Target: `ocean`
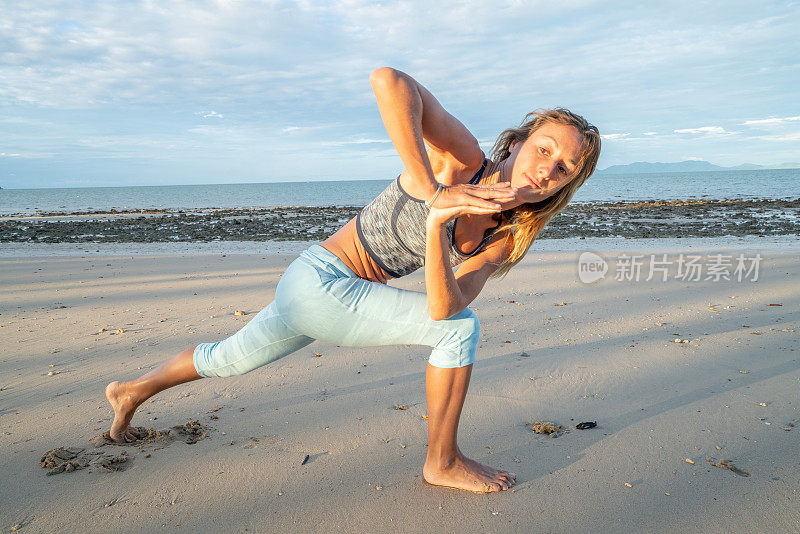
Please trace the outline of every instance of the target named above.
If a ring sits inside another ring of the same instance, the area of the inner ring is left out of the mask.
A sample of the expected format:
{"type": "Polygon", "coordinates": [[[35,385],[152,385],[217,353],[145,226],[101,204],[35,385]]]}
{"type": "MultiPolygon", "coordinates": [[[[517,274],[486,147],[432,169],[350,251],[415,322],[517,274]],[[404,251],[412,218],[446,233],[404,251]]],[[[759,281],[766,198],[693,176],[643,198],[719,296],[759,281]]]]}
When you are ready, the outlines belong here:
{"type": "MultiPolygon", "coordinates": [[[[38,212],[70,212],[142,209],[183,209],[188,210],[222,208],[315,206],[364,206],[387,186],[389,180],[365,180],[361,181],[333,181],[225,184],[32,189],[0,189],[0,215],[32,215],[38,212]]],[[[657,200],[670,200],[696,198],[721,199],[800,198],[800,169],[747,171],[717,171],[653,174],[596,174],[589,179],[574,197],[573,202],[657,200]]]]}

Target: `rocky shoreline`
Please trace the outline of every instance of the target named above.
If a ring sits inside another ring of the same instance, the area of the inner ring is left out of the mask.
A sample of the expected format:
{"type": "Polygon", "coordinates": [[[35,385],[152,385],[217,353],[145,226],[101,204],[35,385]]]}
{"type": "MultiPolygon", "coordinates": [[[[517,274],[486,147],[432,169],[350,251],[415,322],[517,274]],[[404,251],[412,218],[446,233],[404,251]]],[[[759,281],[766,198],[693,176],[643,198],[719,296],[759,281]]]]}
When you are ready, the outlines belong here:
{"type": "MultiPolygon", "coordinates": [[[[317,241],[325,239],[358,213],[360,207],[304,207],[183,210],[118,210],[59,213],[41,213],[36,216],[8,216],[0,218],[0,242],[29,243],[127,243],[242,241],[317,241]]],[[[570,205],[550,222],[539,237],[546,239],[589,237],[662,238],[737,236],[800,235],[800,198],[794,199],[728,199],[718,200],[696,199],[671,201],[597,202],[570,205]]]]}

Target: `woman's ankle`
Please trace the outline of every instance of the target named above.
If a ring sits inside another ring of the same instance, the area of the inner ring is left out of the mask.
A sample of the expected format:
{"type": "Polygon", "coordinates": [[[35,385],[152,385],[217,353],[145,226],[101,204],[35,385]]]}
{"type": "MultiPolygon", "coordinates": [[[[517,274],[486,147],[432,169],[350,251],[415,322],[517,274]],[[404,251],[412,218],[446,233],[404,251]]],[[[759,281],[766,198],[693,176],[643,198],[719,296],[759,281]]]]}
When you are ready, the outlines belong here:
{"type": "Polygon", "coordinates": [[[119,382],[117,393],[120,399],[129,404],[133,404],[135,410],[140,405],[147,399],[142,399],[139,390],[137,387],[136,380],[125,382],[119,382]]]}
{"type": "Polygon", "coordinates": [[[443,451],[435,451],[433,452],[429,450],[426,458],[425,465],[430,468],[438,470],[446,470],[456,463],[459,457],[459,454],[457,450],[443,451]]]}

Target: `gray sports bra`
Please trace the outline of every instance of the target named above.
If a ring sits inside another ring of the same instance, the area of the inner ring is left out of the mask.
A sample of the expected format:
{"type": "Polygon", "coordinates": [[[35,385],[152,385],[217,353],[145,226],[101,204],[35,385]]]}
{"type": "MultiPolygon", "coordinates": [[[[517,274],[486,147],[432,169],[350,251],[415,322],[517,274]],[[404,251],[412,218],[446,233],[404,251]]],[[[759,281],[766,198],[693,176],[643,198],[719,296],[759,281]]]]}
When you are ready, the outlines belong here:
{"type": "MultiPolygon", "coordinates": [[[[423,267],[426,247],[426,220],[430,210],[424,201],[412,197],[401,188],[398,177],[380,194],[358,213],[356,220],[356,228],[360,241],[369,255],[382,270],[396,279],[423,267]]],[[[488,229],[481,243],[470,253],[462,253],[455,244],[455,230],[457,218],[446,225],[446,233],[449,244],[449,258],[451,266],[455,266],[481,251],[490,240],[502,222],[495,227],[488,229]]],[[[472,184],[478,183],[489,160],[485,159],[482,166],[468,183],[472,184]]]]}

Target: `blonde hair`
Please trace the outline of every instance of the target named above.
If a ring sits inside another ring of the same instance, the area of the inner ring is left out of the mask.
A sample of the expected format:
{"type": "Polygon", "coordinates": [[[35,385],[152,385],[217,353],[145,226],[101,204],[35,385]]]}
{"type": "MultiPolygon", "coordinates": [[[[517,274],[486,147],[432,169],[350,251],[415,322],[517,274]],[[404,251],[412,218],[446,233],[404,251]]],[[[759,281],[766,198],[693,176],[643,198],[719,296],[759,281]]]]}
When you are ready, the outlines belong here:
{"type": "Polygon", "coordinates": [[[502,277],[525,256],[535,239],[549,221],[567,205],[575,193],[594,171],[600,154],[601,142],[598,129],[580,116],[562,108],[536,110],[526,115],[519,128],[508,128],[500,134],[490,153],[491,159],[498,163],[510,157],[510,147],[514,141],[523,142],[534,132],[547,123],[555,123],[574,126],[583,138],[581,155],[577,165],[577,174],[569,183],[552,196],[539,202],[524,204],[515,208],[511,214],[504,213],[505,221],[497,231],[507,230],[513,240],[513,248],[509,256],[500,265],[492,277],[502,277]]]}

